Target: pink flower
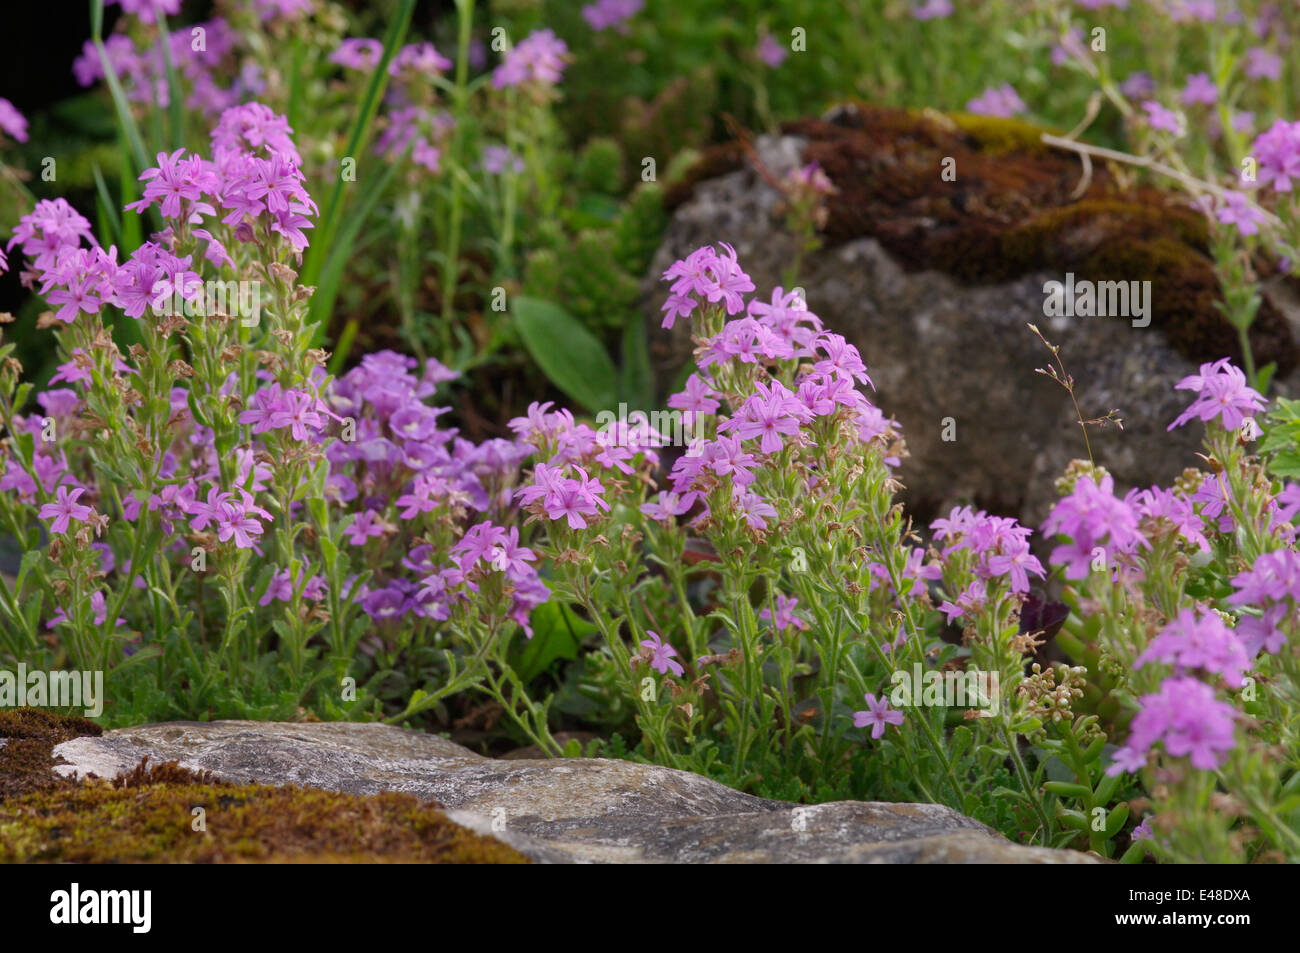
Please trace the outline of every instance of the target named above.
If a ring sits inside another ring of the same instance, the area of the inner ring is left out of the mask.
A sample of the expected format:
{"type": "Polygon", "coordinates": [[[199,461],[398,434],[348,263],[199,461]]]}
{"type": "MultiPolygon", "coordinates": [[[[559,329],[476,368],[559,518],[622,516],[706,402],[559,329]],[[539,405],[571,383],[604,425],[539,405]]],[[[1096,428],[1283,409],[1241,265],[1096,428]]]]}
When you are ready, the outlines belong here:
{"type": "Polygon", "coordinates": [[[1210,673],[1222,675],[1229,686],[1240,687],[1243,682],[1243,672],[1249,668],[1250,663],[1243,645],[1233,632],[1226,627],[1216,613],[1208,612],[1199,618],[1193,609],[1183,609],[1175,619],[1171,620],[1136,659],[1133,667],[1137,669],[1151,662],[1159,662],[1171,665],[1180,674],[1185,670],[1200,669],[1210,673]]]}
{"type": "Polygon", "coordinates": [[[530,83],[535,83],[541,86],[553,86],[559,82],[564,72],[568,46],[549,29],[534,32],[507,51],[502,64],[495,69],[492,79],[493,86],[498,89],[530,83]]]}
{"type": "Polygon", "coordinates": [[[1245,75],[1250,79],[1266,79],[1275,80],[1280,79],[1282,68],[1282,58],[1263,47],[1256,47],[1247,50],[1246,55],[1245,75]]]}
{"type": "Polygon", "coordinates": [[[640,642],[641,647],[652,650],[652,656],[650,662],[651,667],[662,674],[667,674],[670,670],[673,675],[680,677],[684,674],[684,668],[680,663],[673,660],[679,654],[675,648],[669,644],[662,642],[659,635],[651,630],[646,630],[648,638],[640,642]]]}
{"type": "Polygon", "coordinates": [[[53,533],[63,534],[67,532],[71,520],[84,523],[89,520],[93,512],[91,507],[77,503],[78,498],[85,493],[85,488],[77,488],[70,491],[66,486],[58,486],[55,502],[44,504],[37,515],[42,519],[54,519],[49,530],[53,533]]]}
{"type": "Polygon", "coordinates": [[[626,32],[625,22],[642,9],[644,5],[644,0],[598,0],[581,8],[582,15],[593,31],[599,32],[612,27],[618,28],[620,32],[626,32]]]}
{"type": "Polygon", "coordinates": [[[1145,766],[1150,751],[1155,744],[1162,741],[1168,754],[1173,757],[1190,756],[1191,764],[1199,770],[1214,770],[1221,764],[1224,754],[1236,746],[1233,734],[1235,711],[1232,706],[1217,700],[1210,686],[1190,677],[1172,677],[1164,680],[1157,693],[1144,696],[1139,700],[1140,709],[1131,724],[1128,741],[1116,754],[1115,762],[1106,770],[1109,775],[1136,771],[1145,766]]]}
{"type": "Polygon", "coordinates": [[[339,47],[327,57],[328,61],[351,69],[369,71],[377,65],[382,55],[383,45],[379,40],[367,38],[345,38],[340,43],[339,47]]]}
{"type": "Polygon", "coordinates": [[[1142,102],[1142,107],[1147,113],[1147,120],[1152,129],[1169,133],[1176,137],[1181,137],[1186,132],[1186,124],[1182,117],[1155,101],[1150,100],[1142,102]]]}
{"type": "Polygon", "coordinates": [[[946,615],[949,624],[963,615],[977,613],[983,609],[986,601],[986,584],[981,580],[974,580],[958,597],[956,603],[944,600],[938,608],[946,615]]]}
{"type": "Polygon", "coordinates": [[[1206,73],[1188,74],[1186,84],[1180,98],[1182,103],[1186,106],[1201,105],[1212,105],[1218,101],[1218,89],[1206,73]]]}
{"type": "Polygon", "coordinates": [[[865,693],[863,699],[867,702],[868,710],[854,712],[854,726],[860,728],[872,726],[871,738],[878,739],[883,736],[887,725],[901,725],[904,719],[901,711],[893,710],[883,696],[878,699],[871,693],[865,693]]]}
{"type": "Polygon", "coordinates": [[[755,393],[746,400],[737,416],[718,429],[733,429],[741,439],[761,438],[760,449],[764,454],[775,454],[783,448],[782,434],[788,436],[798,434],[800,430],[800,420],[807,411],[797,398],[778,381],[773,380],[769,385],[755,384],[755,393]]]}
{"type": "Polygon", "coordinates": [[[1010,118],[1027,110],[1027,106],[1010,84],[1005,83],[998,87],[990,87],[981,95],[969,101],[966,105],[966,111],[972,114],[1005,118],[1010,118]]]}
{"type": "Polygon", "coordinates": [[[8,99],[0,97],[0,129],[19,142],[24,142],[28,141],[27,120],[8,99]]]}
{"type": "Polygon", "coordinates": [[[1300,177],[1300,121],[1290,123],[1278,118],[1271,127],[1254,141],[1251,152],[1259,162],[1259,185],[1270,185],[1278,193],[1291,193],[1293,180],[1300,177]]]}
{"type": "Polygon", "coordinates": [[[757,493],[743,491],[736,495],[734,499],[749,527],[754,530],[766,530],[768,525],[765,519],[778,517],[778,512],[757,493]]]}
{"type": "Polygon", "coordinates": [[[1247,384],[1245,374],[1225,357],[1215,362],[1202,364],[1198,374],[1185,377],[1177,383],[1176,389],[1196,391],[1197,399],[1168,426],[1169,431],[1198,418],[1207,423],[1218,417],[1224,429],[1234,430],[1241,426],[1244,419],[1264,409],[1265,403],[1261,395],[1247,384]]]}
{"type": "Polygon", "coordinates": [[[788,51],[768,33],[764,33],[758,43],[757,54],[761,61],[771,68],[779,67],[788,56],[788,51]]]}
{"type": "Polygon", "coordinates": [[[371,538],[383,537],[384,529],[376,513],[369,510],[362,510],[353,520],[345,532],[351,545],[356,546],[362,546],[371,538]]]}
{"type": "Polygon", "coordinates": [[[1243,193],[1229,190],[1224,197],[1224,205],[1217,210],[1216,217],[1219,222],[1236,226],[1242,235],[1249,236],[1258,233],[1258,225],[1266,220],[1266,215],[1259,209],[1250,203],[1243,193]]]}
{"type": "Polygon", "coordinates": [[[951,0],[926,0],[921,5],[914,8],[912,12],[913,18],[919,21],[926,21],[947,18],[953,14],[954,8],[951,0]]]}
{"type": "Polygon", "coordinates": [[[787,597],[783,594],[777,593],[775,597],[776,607],[775,621],[770,608],[764,608],[759,615],[759,620],[772,622],[775,630],[783,632],[792,627],[802,631],[810,628],[805,620],[793,614],[798,602],[797,598],[787,597]]]}

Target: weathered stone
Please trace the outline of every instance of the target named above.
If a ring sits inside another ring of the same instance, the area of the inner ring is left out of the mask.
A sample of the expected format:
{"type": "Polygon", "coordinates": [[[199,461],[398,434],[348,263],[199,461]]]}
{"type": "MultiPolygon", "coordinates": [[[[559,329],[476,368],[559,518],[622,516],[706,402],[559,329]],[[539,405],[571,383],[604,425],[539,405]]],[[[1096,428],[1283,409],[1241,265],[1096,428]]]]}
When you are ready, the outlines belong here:
{"type": "Polygon", "coordinates": [[[57,746],[53,753],[67,762],[55,768],[64,775],[112,777],[132,769],[147,755],[153,763],[175,760],[188,770],[205,770],[228,781],[302,785],[358,794],[398,791],[445,805],[452,820],[481,833],[490,833],[534,860],[550,862],[622,862],[1069,863],[1095,860],[1086,854],[1017,846],[976,821],[940,805],[845,802],[803,807],[744,794],[697,775],[663,767],[606,759],[500,760],[484,758],[442,738],[375,724],[321,723],[297,724],[223,721],[208,723],[181,722],[110,731],[99,737],[78,737],[57,746]]]}
{"type": "MultiPolygon", "coordinates": [[[[860,349],[878,391],[872,400],[900,423],[912,457],[900,467],[907,503],[925,519],[963,499],[1038,526],[1055,497],[1052,482],[1071,459],[1085,457],[1085,445],[1069,394],[1035,370],[1049,365],[1052,356],[1026,326],[1033,322],[1058,346],[1086,419],[1118,410],[1124,427],[1088,428],[1094,457],[1114,474],[1119,487],[1168,485],[1184,468],[1195,465],[1201,433],[1196,425],[1167,433],[1166,427],[1191,399],[1173,385],[1197,366],[1186,354],[1206,360],[1228,353],[1232,332],[1207,302],[1204,280],[1208,261],[1190,246],[1178,253],[1199,258],[1177,287],[1154,276],[1155,321],[1141,329],[1123,317],[1051,318],[1044,316],[1044,283],[1064,280],[1069,261],[1100,262],[1121,226],[1138,230],[1143,249],[1181,247],[1155,232],[1166,212],[1114,202],[1103,168],[1096,168],[1088,208],[1127,210],[1068,222],[1052,235],[1060,270],[1037,269],[1002,280],[974,280],[952,249],[961,247],[961,227],[970,226],[971,259],[980,258],[984,270],[1001,268],[990,248],[1030,244],[1034,235],[990,230],[997,212],[1028,216],[987,181],[998,172],[994,163],[972,172],[973,146],[957,166],[960,192],[943,197],[937,160],[903,182],[905,197],[875,196],[870,212],[897,216],[887,223],[864,222],[834,196],[826,247],[804,258],[797,280],[813,313],[860,349]],[[1196,308],[1207,311],[1199,338],[1183,331],[1196,308]],[[955,424],[955,440],[944,441],[945,417],[955,424]],[[981,212],[964,217],[953,212],[954,205],[981,212]],[[945,259],[947,271],[923,264],[945,259]]],[[[813,157],[827,162],[839,146],[833,137],[759,136],[753,147],[766,176],[746,161],[740,169],[695,183],[682,193],[645,287],[656,314],[668,291],[658,277],[672,262],[705,243],[730,242],[764,299],[796,256],[796,242],[780,222],[781,193],[770,183],[813,157]]],[[[1266,283],[1269,323],[1257,346],[1294,368],[1300,316],[1294,289],[1275,278],[1266,283]]],[[[1036,201],[1062,202],[1081,175],[1072,158],[1019,155],[1020,169],[1036,170],[1042,182],[1014,169],[1036,201]]],[[[663,380],[690,358],[688,322],[679,322],[675,333],[651,335],[663,380]]],[[[896,156],[876,167],[869,152],[832,170],[841,193],[854,192],[853,176],[896,174],[896,156]]],[[[1277,382],[1282,394],[1300,393],[1300,372],[1292,371],[1277,382]]],[[[1077,277],[1103,280],[1122,277],[1108,272],[1086,274],[1081,266],[1077,277]]],[[[1194,232],[1195,220],[1179,218],[1168,227],[1194,232]]],[[[1147,192],[1142,201],[1173,203],[1147,192]]]]}

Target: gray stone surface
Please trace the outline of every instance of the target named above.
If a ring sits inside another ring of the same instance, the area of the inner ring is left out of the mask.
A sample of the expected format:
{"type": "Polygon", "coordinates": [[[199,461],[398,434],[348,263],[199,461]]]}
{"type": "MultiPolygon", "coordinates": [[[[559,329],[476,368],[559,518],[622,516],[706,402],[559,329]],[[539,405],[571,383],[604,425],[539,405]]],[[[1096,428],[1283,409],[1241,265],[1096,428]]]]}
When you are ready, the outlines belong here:
{"type": "Polygon", "coordinates": [[[66,762],[55,769],[64,775],[112,777],[134,768],[145,755],[154,763],[174,760],[191,770],[206,770],[228,781],[302,785],[363,795],[389,791],[409,793],[445,806],[450,818],[477,831],[494,835],[538,862],[717,863],[815,862],[834,863],[1076,863],[1096,860],[1082,853],[1016,846],[978,822],[940,805],[840,802],[805,807],[746,795],[694,774],[661,767],[607,759],[500,760],[484,758],[442,738],[375,724],[323,723],[296,724],[224,721],[208,723],[179,722],[110,731],[99,737],[80,737],[56,746],[54,754],[66,762]]]}
{"type": "MultiPolygon", "coordinates": [[[[860,349],[877,389],[872,401],[900,422],[911,454],[900,470],[907,500],[926,514],[944,511],[958,499],[971,499],[1037,527],[1056,498],[1052,483],[1071,459],[1085,457],[1085,447],[1070,398],[1061,387],[1034,371],[1049,364],[1050,354],[1026,326],[1033,321],[1060,350],[1068,372],[1075,378],[1079,403],[1086,419],[1119,410],[1124,430],[1089,428],[1095,457],[1114,474],[1119,487],[1167,485],[1186,467],[1194,466],[1202,432],[1196,425],[1168,433],[1166,427],[1191,400],[1172,386],[1196,368],[1171,348],[1155,324],[1137,329],[1124,318],[1045,318],[1043,284],[1064,274],[1034,274],[1002,285],[968,286],[936,271],[908,273],[873,239],[863,238],[807,256],[798,279],[811,310],[860,349]],[[945,417],[956,421],[956,441],[941,440],[945,417]]],[[[705,243],[730,242],[765,300],[794,256],[795,245],[776,215],[779,193],[749,167],[697,184],[690,199],[675,211],[644,288],[655,315],[667,296],[667,284],[657,279],[670,264],[705,243]]],[[[776,178],[800,163],[805,140],[792,136],[763,136],[754,143],[761,159],[776,178]]],[[[679,322],[674,333],[652,331],[664,379],[690,358],[689,322],[679,322]]],[[[1285,300],[1285,289],[1271,286],[1268,291],[1300,335],[1300,304],[1285,300]]],[[[1278,385],[1283,394],[1300,394],[1297,373],[1278,385]]]]}

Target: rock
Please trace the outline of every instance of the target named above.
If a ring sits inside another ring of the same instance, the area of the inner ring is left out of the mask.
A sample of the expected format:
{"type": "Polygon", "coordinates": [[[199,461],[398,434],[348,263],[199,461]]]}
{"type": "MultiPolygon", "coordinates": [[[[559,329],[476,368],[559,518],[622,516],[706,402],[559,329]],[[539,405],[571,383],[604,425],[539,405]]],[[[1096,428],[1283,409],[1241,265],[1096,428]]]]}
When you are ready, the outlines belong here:
{"type": "Polygon", "coordinates": [[[611,759],[502,760],[484,758],[442,738],[375,724],[323,723],[300,724],[221,721],[209,723],[181,722],[122,729],[63,742],[53,752],[67,762],[55,768],[63,775],[112,777],[131,770],[147,755],[154,764],[168,761],[233,782],[307,786],[357,794],[400,791],[443,804],[450,819],[480,833],[489,833],[534,860],[546,862],[652,862],[749,863],[776,862],[891,863],[1084,863],[1097,860],[1083,853],[1017,846],[976,821],[940,805],[846,802],[801,806],[746,795],[689,772],[611,759]]]}
{"type": "MultiPolygon", "coordinates": [[[[941,115],[863,109],[790,126],[792,134],[758,137],[753,146],[765,176],[736,149],[718,151],[700,165],[710,175],[669,196],[677,206],[647,280],[646,293],[656,314],[668,291],[658,277],[672,262],[705,243],[730,242],[764,299],[794,259],[797,245],[780,221],[781,193],[769,183],[809,160],[818,160],[841,192],[830,201],[824,248],[805,257],[798,280],[811,310],[860,349],[877,388],[873,401],[900,423],[911,454],[899,470],[911,511],[928,520],[960,499],[1038,526],[1055,498],[1052,482],[1070,460],[1087,456],[1070,395],[1035,369],[1048,366],[1052,356],[1025,325],[1035,323],[1060,350],[1086,419],[1118,410],[1124,429],[1089,427],[1094,457],[1115,475],[1118,487],[1169,485],[1184,468],[1196,465],[1201,432],[1196,425],[1167,433],[1166,428],[1191,399],[1173,385],[1204,361],[1236,352],[1235,334],[1212,306],[1218,291],[1204,246],[1204,222],[1171,196],[1150,189],[1124,192],[1099,164],[1081,200],[1070,199],[1082,171],[1072,155],[1050,152],[1036,144],[1037,131],[1022,124],[959,125],[941,115]],[[1122,317],[1045,317],[1045,282],[1065,280],[1067,271],[1094,281],[1152,279],[1153,316],[1147,328],[1122,317]],[[942,157],[955,156],[957,182],[944,184],[939,173],[942,157]],[[955,427],[952,440],[943,440],[947,417],[955,427]]],[[[1295,287],[1275,278],[1266,282],[1266,302],[1251,336],[1257,356],[1278,361],[1281,393],[1300,394],[1299,308],[1295,287]]],[[[681,321],[674,333],[651,335],[662,380],[690,358],[689,328],[681,321]]]]}

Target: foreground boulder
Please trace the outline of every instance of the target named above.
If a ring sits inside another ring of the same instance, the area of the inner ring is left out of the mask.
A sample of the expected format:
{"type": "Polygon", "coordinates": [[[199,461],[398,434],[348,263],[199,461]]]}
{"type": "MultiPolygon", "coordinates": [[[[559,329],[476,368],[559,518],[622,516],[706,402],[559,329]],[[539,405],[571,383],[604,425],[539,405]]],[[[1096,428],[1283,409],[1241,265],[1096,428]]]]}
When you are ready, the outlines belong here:
{"type": "MultiPolygon", "coordinates": [[[[715,149],[669,197],[674,212],[645,290],[656,315],[668,292],[658,277],[672,262],[705,243],[730,242],[764,299],[796,258],[797,240],[784,226],[779,182],[791,169],[816,161],[839,191],[828,199],[823,248],[804,257],[797,280],[812,311],[861,350],[877,389],[874,402],[900,423],[912,457],[900,469],[907,503],[923,519],[964,500],[1037,526],[1054,498],[1053,480],[1070,460],[1086,454],[1070,395],[1035,370],[1049,365],[1052,356],[1025,325],[1035,323],[1060,350],[1086,419],[1118,410],[1124,428],[1088,429],[1094,455],[1125,486],[1167,485],[1195,460],[1199,428],[1165,431],[1190,398],[1172,388],[1201,362],[1241,354],[1234,331],[1215,308],[1220,296],[1209,253],[1206,221],[1181,195],[1128,186],[1098,162],[1087,177],[1076,155],[1043,147],[1037,129],[1018,122],[845,106],[820,119],[786,124],[781,135],[759,137],[748,150],[736,144],[715,149]],[[1094,282],[1151,282],[1148,316],[1051,317],[1045,314],[1045,283],[1068,277],[1094,282]]],[[[1265,299],[1251,336],[1257,363],[1275,362],[1282,394],[1300,394],[1300,317],[1295,284],[1269,274],[1264,261],[1265,299]]],[[[651,336],[663,380],[690,359],[689,330],[680,323],[675,333],[651,336]]]]}
{"type": "Polygon", "coordinates": [[[294,785],[360,795],[399,792],[444,805],[451,820],[482,834],[491,834],[533,860],[547,862],[777,863],[782,862],[893,863],[1076,863],[1096,860],[1085,854],[1019,846],[972,819],[942,806],[845,801],[807,807],[746,795],[689,772],[610,759],[499,760],[486,758],[439,737],[376,724],[219,722],[180,722],[109,731],[98,737],[78,737],[57,746],[53,753],[65,761],[54,770],[67,777],[114,777],[134,769],[144,757],[239,784],[294,785]]]}

